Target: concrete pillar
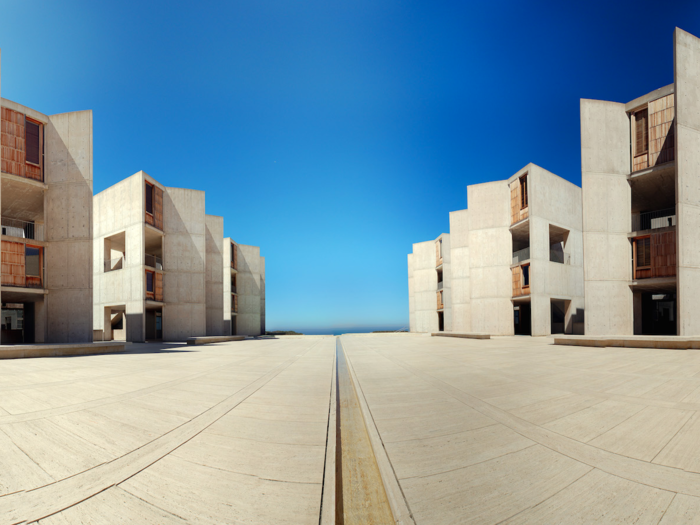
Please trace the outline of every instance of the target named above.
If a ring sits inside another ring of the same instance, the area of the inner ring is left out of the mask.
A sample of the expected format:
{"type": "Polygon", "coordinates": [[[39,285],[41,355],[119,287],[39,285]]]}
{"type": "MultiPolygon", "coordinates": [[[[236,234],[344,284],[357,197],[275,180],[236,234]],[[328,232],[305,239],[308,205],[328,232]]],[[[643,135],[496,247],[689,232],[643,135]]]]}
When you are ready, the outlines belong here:
{"type": "Polygon", "coordinates": [[[531,336],[546,336],[551,335],[551,301],[549,297],[544,295],[531,295],[531,336]]]}

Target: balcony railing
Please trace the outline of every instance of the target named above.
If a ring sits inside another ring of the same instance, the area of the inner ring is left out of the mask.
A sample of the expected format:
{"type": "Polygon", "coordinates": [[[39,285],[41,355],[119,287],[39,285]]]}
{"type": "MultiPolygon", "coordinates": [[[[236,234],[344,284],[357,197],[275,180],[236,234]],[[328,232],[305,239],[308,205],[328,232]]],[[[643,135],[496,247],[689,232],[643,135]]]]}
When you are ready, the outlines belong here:
{"type": "Polygon", "coordinates": [[[524,261],[530,259],[530,247],[528,247],[517,251],[513,253],[512,264],[513,265],[519,264],[524,261]]]}
{"type": "Polygon", "coordinates": [[[3,217],[1,219],[2,235],[10,236],[42,241],[44,240],[44,228],[43,224],[34,224],[36,223],[3,217]]]}
{"type": "Polygon", "coordinates": [[[162,259],[156,256],[147,254],[145,256],[145,265],[156,269],[157,270],[163,270],[162,261],[162,259]]]}
{"type": "Polygon", "coordinates": [[[437,283],[437,289],[438,291],[443,289],[443,281],[441,281],[437,283]]]}
{"type": "Polygon", "coordinates": [[[123,256],[118,258],[105,260],[104,263],[104,272],[111,272],[111,271],[123,269],[125,264],[125,257],[123,256]]]}
{"type": "Polygon", "coordinates": [[[237,287],[234,285],[232,285],[231,288],[231,293],[237,293],[237,287]]]}
{"type": "Polygon", "coordinates": [[[676,225],[676,213],[675,208],[668,208],[666,209],[632,215],[632,231],[639,231],[657,229],[676,225]]]}

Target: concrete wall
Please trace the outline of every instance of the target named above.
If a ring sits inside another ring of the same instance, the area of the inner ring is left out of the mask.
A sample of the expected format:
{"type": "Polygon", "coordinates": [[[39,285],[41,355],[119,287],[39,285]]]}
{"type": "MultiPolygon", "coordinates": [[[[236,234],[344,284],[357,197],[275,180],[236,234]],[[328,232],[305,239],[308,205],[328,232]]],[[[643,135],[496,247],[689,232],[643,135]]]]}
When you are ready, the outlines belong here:
{"type": "Polygon", "coordinates": [[[49,291],[46,301],[48,324],[48,342],[55,343],[80,342],[91,342],[93,333],[92,228],[93,150],[92,137],[92,111],[82,111],[49,116],[49,124],[45,128],[45,182],[48,187],[45,198],[46,236],[46,287],[49,291]]]}
{"type": "Polygon", "coordinates": [[[231,238],[224,238],[222,251],[223,253],[223,309],[223,330],[226,335],[232,335],[232,327],[231,291],[231,258],[232,242],[231,238]]]}
{"type": "Polygon", "coordinates": [[[223,290],[224,272],[222,268],[223,256],[223,241],[224,221],[223,217],[206,215],[205,219],[206,233],[206,275],[205,279],[206,293],[206,334],[211,336],[218,335],[225,335],[224,318],[224,295],[223,290]]]}
{"type": "Polygon", "coordinates": [[[455,332],[471,332],[471,297],[470,274],[469,245],[469,210],[452,211],[449,215],[450,227],[450,249],[451,267],[450,271],[451,283],[451,329],[455,332]]]}
{"type": "Polygon", "coordinates": [[[686,32],[676,28],[674,35],[674,66],[676,103],[675,144],[677,182],[676,197],[678,262],[677,277],[677,308],[679,321],[678,334],[682,336],[700,336],[700,317],[697,312],[697,302],[700,295],[700,238],[697,233],[700,229],[700,39],[686,32]]]}
{"type": "Polygon", "coordinates": [[[261,334],[265,334],[266,328],[265,300],[265,257],[260,257],[260,307],[261,329],[261,334]]]}
{"type": "Polygon", "coordinates": [[[567,301],[569,307],[565,321],[567,333],[583,333],[584,304],[582,209],[581,188],[542,168],[530,163],[524,170],[528,172],[529,184],[529,198],[531,297],[531,328],[533,336],[551,335],[551,298],[567,301]],[[565,264],[550,261],[550,225],[569,232],[564,246],[565,264]]]}
{"type": "Polygon", "coordinates": [[[624,104],[603,101],[581,100],[582,201],[583,209],[584,280],[585,300],[585,335],[633,335],[633,296],[628,284],[631,278],[631,250],[627,234],[631,229],[631,192],[627,177],[630,172],[630,126],[624,104]]]}
{"type": "Polygon", "coordinates": [[[96,332],[105,330],[104,308],[123,305],[126,309],[126,341],[145,341],[144,307],[145,293],[145,275],[144,201],[145,173],[141,171],[101,192],[93,197],[93,277],[94,281],[93,308],[93,328],[96,332]],[[104,272],[104,261],[106,257],[104,239],[122,232],[125,234],[126,259],[122,270],[104,272]]]}
{"type": "Polygon", "coordinates": [[[237,279],[238,301],[238,313],[236,321],[237,335],[260,335],[261,331],[261,277],[260,272],[261,260],[259,247],[238,244],[238,274],[237,279]]]}
{"type": "Polygon", "coordinates": [[[205,280],[206,242],[205,195],[203,191],[177,188],[166,188],[163,198],[164,233],[163,262],[164,274],[163,291],[164,295],[163,318],[163,338],[167,341],[177,341],[206,333],[206,291],[205,280]]]}
{"type": "Polygon", "coordinates": [[[413,254],[408,254],[407,258],[408,280],[409,316],[409,332],[416,332],[415,305],[415,301],[414,278],[413,274],[414,270],[413,265],[413,254]]]}
{"type": "Polygon", "coordinates": [[[509,228],[510,224],[510,192],[506,180],[468,186],[469,220],[469,248],[471,299],[471,330],[475,332],[483,332],[495,335],[510,335],[514,334],[512,295],[512,273],[510,267],[512,260],[512,240],[509,228]]]}
{"type": "Polygon", "coordinates": [[[451,255],[451,240],[449,234],[441,234],[436,241],[442,238],[443,260],[442,268],[443,274],[443,324],[444,331],[452,331],[452,296],[451,255]]]}
{"type": "Polygon", "coordinates": [[[415,313],[415,332],[437,332],[439,327],[437,312],[437,282],[435,241],[427,241],[413,244],[413,278],[415,313]]]}

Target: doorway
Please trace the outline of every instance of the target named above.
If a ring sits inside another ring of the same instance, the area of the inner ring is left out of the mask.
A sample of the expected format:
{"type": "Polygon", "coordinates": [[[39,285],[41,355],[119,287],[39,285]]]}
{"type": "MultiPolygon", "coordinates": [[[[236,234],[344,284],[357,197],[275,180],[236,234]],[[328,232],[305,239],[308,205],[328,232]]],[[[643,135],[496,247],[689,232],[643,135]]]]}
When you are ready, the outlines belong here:
{"type": "Polygon", "coordinates": [[[531,310],[529,302],[523,302],[514,306],[514,333],[517,335],[531,335],[531,310]]]}
{"type": "Polygon", "coordinates": [[[438,312],[438,331],[443,333],[444,329],[444,313],[441,311],[438,312]]]}

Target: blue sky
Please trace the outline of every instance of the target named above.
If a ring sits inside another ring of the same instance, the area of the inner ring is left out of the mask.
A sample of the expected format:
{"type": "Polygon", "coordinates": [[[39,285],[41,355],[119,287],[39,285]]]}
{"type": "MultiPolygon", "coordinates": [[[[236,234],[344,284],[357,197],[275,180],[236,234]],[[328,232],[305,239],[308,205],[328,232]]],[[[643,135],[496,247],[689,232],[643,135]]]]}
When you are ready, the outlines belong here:
{"type": "Polygon", "coordinates": [[[406,256],[412,243],[431,239],[448,230],[448,211],[466,208],[466,185],[506,178],[530,161],[580,185],[579,98],[627,101],[673,81],[672,33],[675,25],[700,36],[700,2],[613,2],[511,2],[289,1],[155,2],[122,0],[118,2],[0,0],[2,67],[2,96],[49,114],[85,109],[94,111],[94,185],[95,193],[142,169],[166,185],[206,190],[207,213],[225,216],[225,233],[241,243],[259,245],[267,263],[267,329],[332,330],[399,328],[408,325],[406,256]]]}

